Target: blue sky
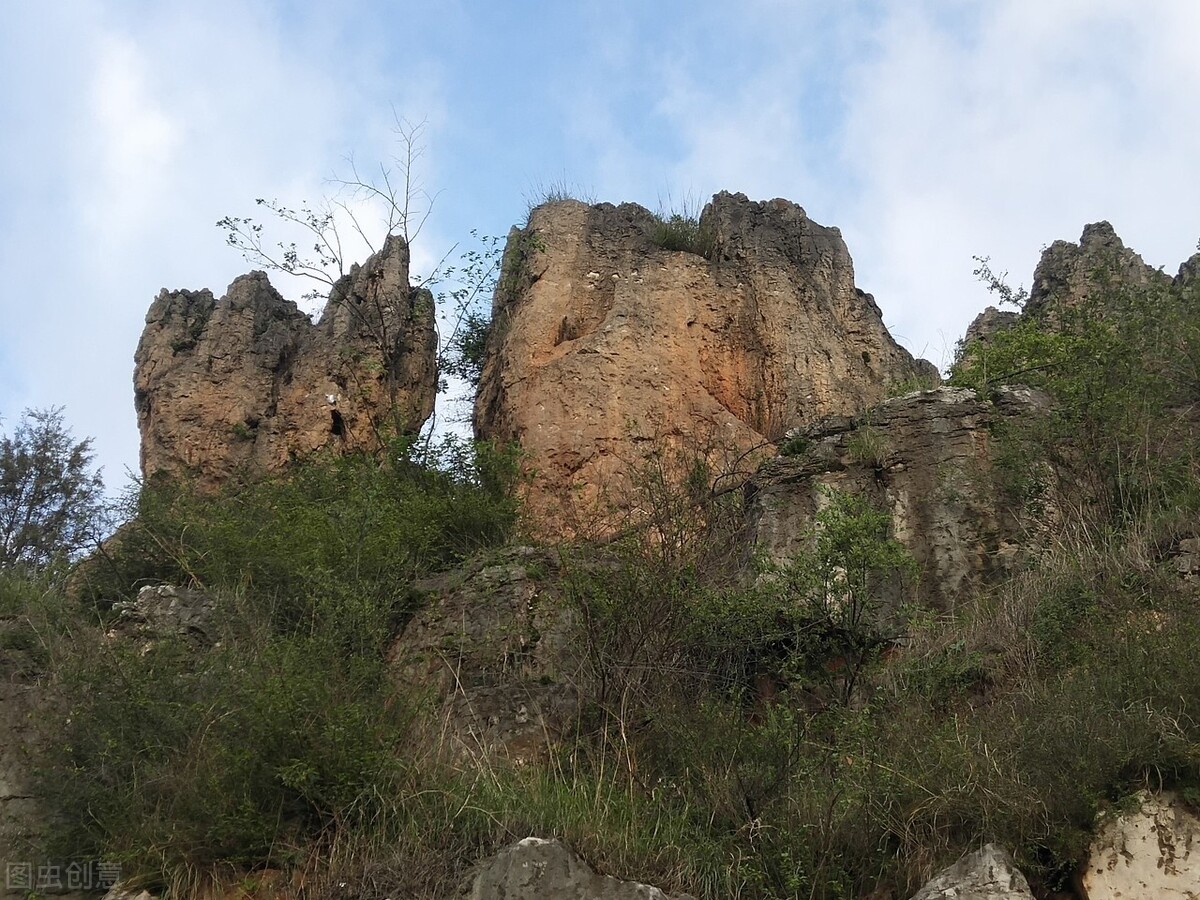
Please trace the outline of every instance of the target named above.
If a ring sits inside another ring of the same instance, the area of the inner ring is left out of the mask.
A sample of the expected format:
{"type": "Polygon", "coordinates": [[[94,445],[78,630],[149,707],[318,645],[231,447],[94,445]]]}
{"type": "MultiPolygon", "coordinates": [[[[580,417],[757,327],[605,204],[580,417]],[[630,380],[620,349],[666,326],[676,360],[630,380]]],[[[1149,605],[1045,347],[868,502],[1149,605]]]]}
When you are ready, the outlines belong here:
{"type": "MultiPolygon", "coordinates": [[[[941,363],[987,296],[971,275],[977,253],[1027,285],[1041,248],[1056,239],[1077,239],[1084,223],[1106,218],[1152,264],[1174,270],[1200,238],[1200,53],[1200,4],[1192,0],[902,0],[541,3],[263,0],[259,1],[11,0],[0,35],[0,416],[10,424],[25,406],[63,405],[77,435],[92,435],[110,487],[119,487],[138,458],[131,361],[147,307],[160,288],[209,287],[218,295],[246,266],[213,225],[221,216],[253,214],[256,196],[292,203],[320,198],[350,152],[363,164],[393,153],[393,113],[427,123],[417,175],[438,199],[414,250],[418,266],[427,268],[471,230],[504,235],[542,187],[564,182],[594,199],[657,205],[726,190],[798,201],[817,222],[841,227],[856,265],[859,286],[875,294],[893,334],[913,351],[941,363]]],[[[275,279],[284,294],[298,298],[306,287],[275,279]]]]}

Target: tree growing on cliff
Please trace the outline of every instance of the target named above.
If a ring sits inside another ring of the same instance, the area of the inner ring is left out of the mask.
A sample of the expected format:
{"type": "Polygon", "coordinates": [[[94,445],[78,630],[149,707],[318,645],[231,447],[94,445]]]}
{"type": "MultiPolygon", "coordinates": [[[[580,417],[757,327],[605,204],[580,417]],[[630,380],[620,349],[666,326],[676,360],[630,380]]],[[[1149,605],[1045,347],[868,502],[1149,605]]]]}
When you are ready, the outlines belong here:
{"type": "Polygon", "coordinates": [[[270,234],[266,224],[251,217],[226,216],[215,224],[226,232],[226,243],[240,252],[250,264],[314,282],[316,286],[303,297],[308,300],[325,297],[340,278],[348,273],[356,242],[365,246],[369,255],[378,251],[388,236],[399,235],[411,246],[431,213],[434,197],[424,189],[417,174],[417,164],[424,152],[423,137],[426,122],[413,124],[396,115],[394,129],[398,151],[390,160],[377,165],[378,172],[362,172],[353,156],[346,157],[348,172],[328,179],[333,191],[315,203],[304,201],[294,208],[275,199],[257,198],[256,205],[274,217],[276,226],[300,235],[297,240],[279,239],[270,234]]]}
{"type": "MultiPolygon", "coordinates": [[[[358,249],[374,254],[390,236],[399,235],[410,249],[431,214],[436,196],[425,189],[417,167],[425,151],[425,121],[414,124],[395,114],[394,131],[396,151],[389,160],[362,169],[351,155],[346,158],[347,171],[328,180],[332,191],[318,201],[290,206],[274,199],[257,198],[256,204],[275,219],[262,222],[250,217],[226,216],[216,223],[226,234],[226,244],[240,251],[249,264],[306,280],[315,286],[302,297],[308,301],[337,297],[334,287],[350,270],[358,249]],[[300,233],[297,240],[277,239],[278,232],[300,233]]],[[[437,366],[439,390],[447,388],[447,377],[463,379],[472,385],[478,381],[491,316],[483,310],[483,301],[490,296],[499,278],[504,247],[502,239],[471,232],[474,246],[450,248],[429,273],[413,284],[413,291],[428,291],[434,300],[438,338],[437,366]]],[[[351,313],[366,317],[370,314],[351,307],[351,313]]],[[[380,350],[387,351],[384,335],[380,335],[380,350]]]]}
{"type": "Polygon", "coordinates": [[[63,421],[61,409],[26,410],[11,435],[0,435],[0,570],[23,568],[41,569],[59,559],[72,556],[95,538],[94,528],[99,516],[103,486],[100,475],[92,469],[93,456],[90,438],[76,441],[63,421]]]}

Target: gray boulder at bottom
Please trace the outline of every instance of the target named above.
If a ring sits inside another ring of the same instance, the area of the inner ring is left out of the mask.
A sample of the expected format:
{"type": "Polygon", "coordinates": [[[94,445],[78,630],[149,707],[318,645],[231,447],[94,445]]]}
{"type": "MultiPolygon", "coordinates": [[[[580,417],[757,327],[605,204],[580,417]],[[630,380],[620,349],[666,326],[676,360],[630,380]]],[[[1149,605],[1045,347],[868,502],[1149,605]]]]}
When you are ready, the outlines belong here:
{"type": "Polygon", "coordinates": [[[673,898],[656,887],[597,874],[579,857],[559,841],[528,837],[513,844],[479,864],[465,886],[461,896],[464,900],[693,900],[685,894],[673,898]]]}
{"type": "Polygon", "coordinates": [[[1025,877],[1016,868],[1010,855],[1004,849],[990,843],[978,850],[965,856],[924,885],[911,900],[1034,900],[1025,877]]]}

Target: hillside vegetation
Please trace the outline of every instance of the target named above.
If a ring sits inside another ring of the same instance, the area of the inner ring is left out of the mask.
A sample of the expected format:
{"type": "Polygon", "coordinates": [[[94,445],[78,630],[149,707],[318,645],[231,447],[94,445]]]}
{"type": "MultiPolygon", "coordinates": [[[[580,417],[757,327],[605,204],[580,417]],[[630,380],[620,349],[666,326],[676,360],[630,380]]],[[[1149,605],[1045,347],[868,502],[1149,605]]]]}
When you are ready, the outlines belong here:
{"type": "Polygon", "coordinates": [[[401,682],[388,667],[388,648],[426,598],[419,581],[523,540],[514,455],[485,446],[394,444],[376,455],[316,459],[279,478],[206,496],[181,485],[145,485],[130,501],[129,522],[69,600],[56,579],[11,569],[0,576],[0,610],[22,624],[5,638],[29,650],[67,714],[46,717],[42,785],[61,820],[50,853],[120,861],[125,872],[177,898],[235,884],[266,898],[278,883],[309,897],[447,896],[473,859],[526,834],[563,837],[600,869],[704,898],[849,898],[884,889],[905,898],[935,869],[984,839],[1008,845],[1042,892],[1068,889],[1099,814],[1140,788],[1169,786],[1200,803],[1200,604],[1171,558],[1181,539],[1197,535],[1196,403],[1200,400],[1200,310],[1193,289],[1164,281],[1131,288],[1100,273],[1091,299],[1065,311],[1023,317],[1014,328],[964,349],[951,381],[983,392],[1014,381],[1044,390],[1055,401],[1049,416],[995,433],[1012,504],[1058,511],[1023,570],[944,611],[883,608],[887,585],[915,575],[884,514],[854,496],[834,495],[816,523],[810,551],[785,570],[766,568],[745,551],[741,494],[709,490],[715,475],[696,459],[682,488],[643,472],[644,523],[603,545],[561,545],[560,602],[570,605],[583,658],[577,718],[565,739],[548,741],[535,764],[450,755],[424,724],[438,711],[425,685],[401,682]],[[208,647],[165,635],[148,644],[106,636],[117,603],[155,582],[197,586],[214,597],[220,612],[208,647]],[[1050,497],[1052,470],[1071,488],[1050,497]]]}

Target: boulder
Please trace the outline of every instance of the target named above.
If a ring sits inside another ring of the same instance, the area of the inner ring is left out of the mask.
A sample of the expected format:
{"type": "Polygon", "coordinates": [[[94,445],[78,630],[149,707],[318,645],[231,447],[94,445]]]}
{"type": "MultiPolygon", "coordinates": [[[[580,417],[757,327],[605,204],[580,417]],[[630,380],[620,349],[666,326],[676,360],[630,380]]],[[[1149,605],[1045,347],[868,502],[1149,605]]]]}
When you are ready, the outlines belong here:
{"type": "Polygon", "coordinates": [[[182,638],[198,649],[213,645],[217,640],[217,604],[215,599],[202,591],[168,585],[149,585],[141,588],[134,600],[114,603],[113,610],[117,615],[109,633],[111,637],[117,636],[139,640],[148,646],[161,639],[171,637],[182,638]]]}
{"type": "Polygon", "coordinates": [[[851,415],[883,399],[892,385],[936,374],[931,364],[916,360],[890,337],[874,299],[855,286],[852,262],[839,230],[814,223],[800,206],[786,201],[752,202],[743,195],[720,194],[704,209],[691,250],[663,249],[662,222],[641,206],[555,202],[534,209],[527,226],[510,234],[474,415],[477,436],[521,445],[526,467],[537,474],[528,496],[531,517],[548,534],[578,533],[594,521],[602,533],[632,507],[637,477],[652,461],[670,470],[677,456],[684,459],[668,476],[686,474],[697,459],[716,469],[747,468],[791,426],[833,414],[851,415]]]}
{"type": "MultiPolygon", "coordinates": [[[[669,896],[656,887],[597,874],[575,853],[558,841],[529,837],[512,844],[477,866],[460,895],[463,900],[670,900],[669,896]]],[[[677,895],[678,900],[690,900],[689,895],[677,895]]]]}
{"type": "MultiPolygon", "coordinates": [[[[1131,287],[1165,286],[1171,283],[1170,277],[1146,264],[1141,256],[1125,246],[1109,222],[1103,221],[1085,226],[1078,244],[1065,241],[1056,241],[1044,251],[1036,268],[1029,298],[1024,308],[1024,314],[1052,318],[1056,312],[1080,306],[1092,300],[1102,299],[1104,291],[1111,285],[1123,285],[1131,287]]],[[[1180,278],[1184,277],[1188,264],[1184,263],[1180,278]]]]}
{"type": "Polygon", "coordinates": [[[1091,847],[1082,882],[1089,900],[1115,900],[1119,898],[1153,898],[1157,900],[1189,900],[1200,896],[1200,817],[1171,792],[1154,793],[1145,790],[1137,795],[1134,808],[1112,818],[1102,825],[1091,847]]]}
{"type": "Polygon", "coordinates": [[[1033,895],[1025,878],[1015,866],[1008,852],[990,842],[977,851],[968,854],[930,880],[911,900],[1033,900],[1033,895]]]}
{"type": "Polygon", "coordinates": [[[320,319],[316,324],[272,287],[264,272],[252,272],[236,279],[219,301],[208,291],[162,291],[150,308],[135,357],[135,404],[141,436],[141,469],[146,479],[164,475],[192,477],[206,490],[218,487],[233,476],[256,477],[278,470],[321,449],[374,450],[394,430],[417,432],[431,413],[436,391],[436,337],[432,297],[409,286],[409,251],[403,239],[392,236],[382,249],[335,284],[320,319]]]}
{"type": "Polygon", "coordinates": [[[389,660],[396,678],[429,691],[440,711],[433,719],[439,744],[452,756],[471,758],[501,758],[520,763],[542,758],[578,712],[577,674],[580,666],[573,617],[558,588],[559,563],[555,553],[517,546],[495,553],[460,572],[426,580],[417,586],[425,595],[425,605],[411,620],[390,651],[389,660]]]}
{"type": "MultiPolygon", "coordinates": [[[[797,431],[785,445],[786,454],[765,463],[748,484],[749,530],[753,544],[774,562],[785,565],[802,551],[829,489],[866,496],[879,508],[891,511],[895,536],[912,554],[921,568],[919,587],[923,604],[948,610],[982,583],[1009,570],[1020,553],[1020,542],[1031,524],[1027,511],[1005,494],[1004,473],[998,469],[993,431],[1005,422],[1033,416],[1048,408],[1048,398],[1032,390],[1005,388],[989,401],[968,389],[944,387],[893,398],[856,417],[830,417],[807,430],[797,431]]],[[[1047,491],[1034,519],[1042,525],[1054,518],[1044,502],[1055,492],[1047,491]]]]}

